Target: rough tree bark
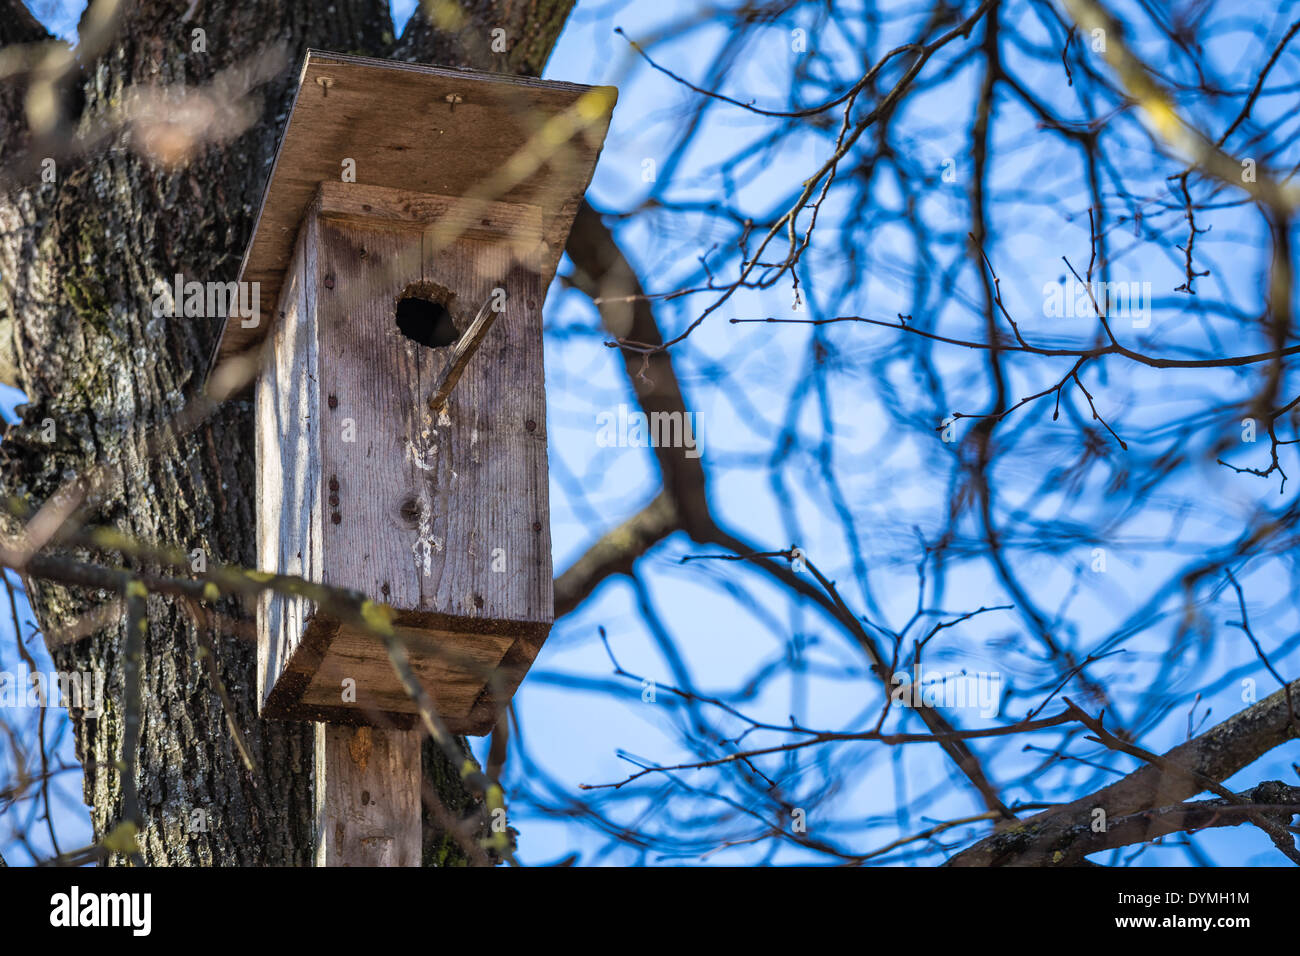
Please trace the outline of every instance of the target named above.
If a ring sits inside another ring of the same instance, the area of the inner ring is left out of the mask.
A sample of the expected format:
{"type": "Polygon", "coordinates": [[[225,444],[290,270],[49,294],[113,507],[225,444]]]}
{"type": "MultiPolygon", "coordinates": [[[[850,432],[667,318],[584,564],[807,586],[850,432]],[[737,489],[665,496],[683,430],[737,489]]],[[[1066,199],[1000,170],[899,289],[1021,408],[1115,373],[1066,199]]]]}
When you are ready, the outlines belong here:
{"type": "MultiPolygon", "coordinates": [[[[25,175],[0,187],[0,373],[30,397],[22,419],[0,442],[0,492],[45,501],[64,482],[96,464],[112,465],[114,478],[89,504],[84,518],[146,540],[206,551],[207,560],[254,566],[253,446],[250,401],[228,401],[208,424],[156,456],[145,445],[201,387],[220,319],[154,319],[152,282],[179,273],[203,280],[230,281],[238,269],[306,48],[539,74],[573,3],[518,0],[464,2],[462,25],[418,16],[399,41],[382,0],[209,0],[198,6],[143,0],[125,3],[111,43],[64,84],[61,103],[78,131],[120,107],[130,88],[154,83],[193,91],[236,64],[263,62],[283,43],[283,60],[273,78],[253,92],[261,104],[255,123],[236,139],[200,148],[186,164],[167,170],[132,148],[131,134],[123,131],[81,156],[56,154],[57,181],[43,184],[34,168],[47,144],[27,132],[27,75],[0,84],[0,157],[25,175]],[[506,29],[508,53],[490,53],[491,29],[506,29]],[[194,29],[205,30],[206,52],[192,52],[194,29]],[[42,425],[54,421],[54,441],[44,442],[42,425]]],[[[145,829],[140,842],[145,863],[201,865],[306,864],[312,852],[312,725],[257,720],[254,704],[255,663],[246,611],[227,605],[221,617],[202,616],[170,599],[150,597],[143,661],[144,694],[137,776],[145,829]],[[202,656],[210,639],[233,712],[228,715],[202,656]],[[226,722],[229,715],[245,737],[255,768],[246,771],[226,722]]],[[[75,719],[76,740],[97,840],[120,821],[124,623],[117,594],[88,592],[30,580],[31,602],[58,668],[105,672],[107,705],[100,719],[75,719]],[[88,636],[59,642],[58,636],[93,610],[109,608],[88,636]]],[[[425,780],[456,815],[471,801],[435,750],[425,747],[425,780]]],[[[18,0],[0,0],[0,45],[48,39],[18,0]]],[[[426,863],[463,863],[464,855],[426,815],[426,863]]]]}

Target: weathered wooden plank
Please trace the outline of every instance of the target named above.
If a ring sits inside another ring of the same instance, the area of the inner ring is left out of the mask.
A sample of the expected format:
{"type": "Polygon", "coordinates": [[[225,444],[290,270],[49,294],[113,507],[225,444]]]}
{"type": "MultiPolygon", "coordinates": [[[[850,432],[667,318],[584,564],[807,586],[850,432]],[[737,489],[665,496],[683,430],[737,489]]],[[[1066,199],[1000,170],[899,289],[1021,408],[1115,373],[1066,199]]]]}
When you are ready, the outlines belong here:
{"type": "MultiPolygon", "coordinates": [[[[406,645],[414,673],[436,697],[438,712],[445,720],[463,721],[488,679],[514,640],[513,636],[488,634],[467,635],[461,632],[429,630],[404,627],[397,630],[406,645]]],[[[304,705],[338,706],[344,679],[355,680],[358,708],[377,711],[412,714],[417,712],[413,701],[394,677],[393,669],[382,643],[361,632],[341,627],[331,644],[328,653],[302,696],[304,705]]]]}
{"type": "Polygon", "coordinates": [[[385,866],[412,867],[421,865],[421,765],[420,732],[317,724],[315,735],[315,817],[317,824],[315,859],[316,866],[385,866]]]}
{"type": "MultiPolygon", "coordinates": [[[[491,728],[498,703],[508,700],[548,632],[553,618],[539,276],[522,251],[535,248],[541,227],[538,210],[468,204],[377,189],[359,195],[322,187],[315,214],[305,226],[290,284],[302,290],[273,333],[273,368],[259,381],[258,400],[273,411],[274,427],[259,418],[259,457],[265,493],[259,522],[271,540],[259,555],[263,567],[356,590],[396,608],[413,663],[444,719],[457,732],[484,733],[491,728]],[[441,413],[426,406],[456,348],[430,348],[403,336],[395,321],[397,299],[411,287],[442,290],[460,332],[497,287],[505,289],[504,310],[484,337],[441,413]],[[431,248],[427,215],[459,215],[480,231],[431,248]],[[366,213],[407,216],[368,221],[366,213]],[[301,421],[290,421],[301,407],[310,409],[301,421]]],[[[345,722],[393,720],[405,727],[415,710],[388,662],[382,641],[314,617],[307,602],[274,598],[269,602],[262,696],[265,716],[345,722]]]]}
{"type": "MultiPolygon", "coordinates": [[[[323,580],[323,520],[320,490],[319,391],[319,354],[314,289],[315,223],[302,229],[278,309],[283,315],[276,324],[255,393],[257,535],[258,568],[317,581],[323,580]]],[[[305,598],[264,592],[258,602],[258,701],[263,704],[301,639],[313,607],[305,598]]]]}
{"type": "MultiPolygon", "coordinates": [[[[305,59],[291,116],[277,154],[239,279],[260,282],[265,310],[274,306],[300,223],[320,183],[341,183],[344,160],[354,160],[356,183],[445,196],[470,196],[485,188],[546,122],[574,110],[580,98],[595,91],[588,128],[491,199],[542,208],[544,250],[538,264],[544,290],[554,273],[576,211],[595,168],[617,91],[513,76],[455,70],[311,51],[305,59]]],[[[266,334],[265,328],[246,329],[229,322],[216,350],[216,361],[250,348],[266,334]]]]}
{"type": "Polygon", "coordinates": [[[535,265],[540,262],[543,222],[541,208],[534,205],[477,200],[469,198],[416,193],[387,187],[335,182],[322,182],[310,210],[323,219],[374,228],[413,228],[427,230],[428,247],[440,246],[461,237],[517,244],[519,256],[535,265]]]}
{"type": "Polygon", "coordinates": [[[422,258],[422,235],[324,221],[320,225],[318,321],[322,355],[321,388],[325,402],[321,460],[334,506],[325,521],[326,583],[351,587],[403,610],[426,610],[463,618],[549,623],[553,616],[547,489],[544,380],[540,326],[541,291],[536,274],[513,264],[509,253],[497,244],[463,238],[422,258]],[[442,413],[435,416],[426,405],[450,356],[450,348],[430,349],[403,336],[394,322],[395,301],[410,282],[435,282],[456,294],[451,309],[460,331],[495,287],[506,288],[505,310],[485,338],[442,413]],[[407,264],[410,273],[393,275],[392,262],[407,264]]]}

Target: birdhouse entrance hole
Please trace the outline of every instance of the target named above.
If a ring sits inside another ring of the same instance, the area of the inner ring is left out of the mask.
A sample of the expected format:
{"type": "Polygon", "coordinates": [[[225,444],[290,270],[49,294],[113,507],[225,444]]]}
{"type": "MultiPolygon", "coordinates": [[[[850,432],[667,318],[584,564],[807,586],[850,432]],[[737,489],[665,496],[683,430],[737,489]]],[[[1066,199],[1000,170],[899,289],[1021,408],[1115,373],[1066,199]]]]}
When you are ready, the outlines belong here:
{"type": "Polygon", "coordinates": [[[455,296],[447,289],[434,283],[423,282],[410,285],[396,300],[395,319],[398,330],[406,338],[428,348],[440,348],[454,345],[459,339],[462,331],[454,319],[450,307],[455,296]]]}

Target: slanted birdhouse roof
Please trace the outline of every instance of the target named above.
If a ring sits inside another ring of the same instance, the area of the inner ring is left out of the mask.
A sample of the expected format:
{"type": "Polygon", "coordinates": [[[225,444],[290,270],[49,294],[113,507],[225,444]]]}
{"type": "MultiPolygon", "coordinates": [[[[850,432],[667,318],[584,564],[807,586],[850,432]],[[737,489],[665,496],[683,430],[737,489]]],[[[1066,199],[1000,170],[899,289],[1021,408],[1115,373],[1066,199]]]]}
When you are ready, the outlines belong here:
{"type": "Polygon", "coordinates": [[[275,319],[278,296],[302,219],[322,182],[340,182],[346,159],[355,161],[355,183],[427,194],[533,205],[541,209],[543,246],[539,255],[543,290],[553,276],[578,207],[593,174],[618,92],[614,89],[476,71],[450,69],[309,50],[302,68],[299,87],[263,196],[260,212],[240,270],[240,282],[260,282],[261,320],[256,328],[243,328],[237,315],[228,318],[211,367],[258,344],[275,319]]]}

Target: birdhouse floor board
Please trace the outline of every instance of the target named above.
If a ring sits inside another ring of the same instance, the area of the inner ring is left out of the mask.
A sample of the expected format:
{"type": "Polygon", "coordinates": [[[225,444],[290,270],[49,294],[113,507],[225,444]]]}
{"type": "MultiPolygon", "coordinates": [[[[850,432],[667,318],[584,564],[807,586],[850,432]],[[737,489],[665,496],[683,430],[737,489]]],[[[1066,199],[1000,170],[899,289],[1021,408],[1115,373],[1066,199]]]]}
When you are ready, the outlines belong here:
{"type": "MultiPolygon", "coordinates": [[[[402,628],[397,631],[405,643],[413,670],[426,688],[437,695],[435,703],[439,713],[446,719],[464,718],[514,639],[490,634],[459,634],[448,631],[424,631],[402,628]]],[[[407,713],[415,713],[415,705],[399,681],[386,653],[376,651],[377,639],[367,634],[341,629],[332,643],[320,668],[302,696],[305,704],[338,704],[345,679],[355,681],[357,703],[360,708],[407,713]]]]}
{"type": "MultiPolygon", "coordinates": [[[[382,639],[320,616],[313,617],[263,708],[263,717],[408,728],[418,710],[393,669],[382,639]]],[[[502,666],[504,658],[519,644],[535,653],[545,637],[547,628],[525,623],[480,621],[477,632],[440,629],[428,625],[431,620],[446,622],[446,615],[400,614],[394,629],[405,644],[414,673],[431,696],[439,715],[453,733],[485,734],[493,727],[497,714],[495,700],[509,701],[524,672],[502,666]]]]}

